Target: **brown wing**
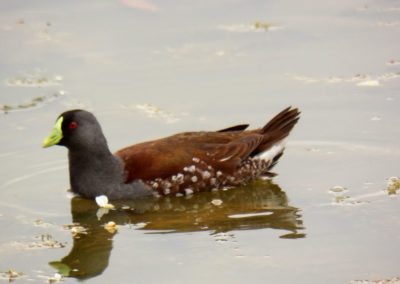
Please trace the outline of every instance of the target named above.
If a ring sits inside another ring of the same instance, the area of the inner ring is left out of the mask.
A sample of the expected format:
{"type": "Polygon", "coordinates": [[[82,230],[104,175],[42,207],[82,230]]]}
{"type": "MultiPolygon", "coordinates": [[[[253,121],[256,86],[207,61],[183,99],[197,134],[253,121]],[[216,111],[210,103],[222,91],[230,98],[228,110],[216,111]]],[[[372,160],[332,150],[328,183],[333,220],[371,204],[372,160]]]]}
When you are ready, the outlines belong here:
{"type": "Polygon", "coordinates": [[[128,182],[136,179],[149,180],[157,178],[166,178],[176,174],[182,172],[183,168],[194,164],[194,159],[198,159],[206,165],[210,165],[217,170],[232,171],[239,165],[241,160],[245,158],[259,145],[264,136],[248,132],[228,132],[224,133],[218,132],[193,132],[179,134],[162,139],[138,144],[122,149],[116,153],[124,162],[128,182]]]}
{"type": "Polygon", "coordinates": [[[121,150],[116,153],[124,162],[127,180],[127,182],[137,179],[148,180],[152,180],[158,178],[167,178],[178,173],[182,172],[183,168],[194,164],[194,158],[202,161],[204,165],[209,165],[218,170],[222,170],[229,173],[235,170],[242,160],[267,150],[275,144],[287,137],[292,129],[299,119],[300,112],[295,108],[290,107],[285,109],[268,122],[263,128],[249,131],[243,131],[248,125],[239,125],[220,130],[219,132],[189,132],[179,134],[162,139],[143,143],[131,146],[121,150]]]}
{"type": "Polygon", "coordinates": [[[247,135],[240,138],[234,140],[228,143],[215,146],[210,153],[210,157],[213,158],[214,163],[219,165],[226,170],[230,171],[239,166],[244,159],[248,158],[251,153],[258,147],[263,140],[263,135],[258,134],[254,133],[246,133],[247,135]]]}

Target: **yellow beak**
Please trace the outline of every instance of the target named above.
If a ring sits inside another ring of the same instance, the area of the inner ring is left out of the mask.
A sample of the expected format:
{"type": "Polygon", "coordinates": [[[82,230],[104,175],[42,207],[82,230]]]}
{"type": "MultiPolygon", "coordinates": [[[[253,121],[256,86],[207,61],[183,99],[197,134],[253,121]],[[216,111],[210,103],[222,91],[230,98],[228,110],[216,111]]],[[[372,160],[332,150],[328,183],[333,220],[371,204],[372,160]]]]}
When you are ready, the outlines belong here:
{"type": "Polygon", "coordinates": [[[58,144],[63,137],[62,128],[63,117],[61,116],[56,122],[56,123],[49,136],[44,140],[43,144],[43,148],[45,148],[58,144]]]}

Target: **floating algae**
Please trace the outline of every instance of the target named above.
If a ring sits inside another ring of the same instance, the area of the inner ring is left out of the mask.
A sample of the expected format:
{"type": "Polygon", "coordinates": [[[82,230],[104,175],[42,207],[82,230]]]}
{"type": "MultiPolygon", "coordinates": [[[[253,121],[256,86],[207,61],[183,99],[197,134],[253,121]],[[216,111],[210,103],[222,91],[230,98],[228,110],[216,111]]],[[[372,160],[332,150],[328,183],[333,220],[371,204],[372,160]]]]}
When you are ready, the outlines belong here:
{"type": "Polygon", "coordinates": [[[7,271],[3,272],[0,273],[0,279],[8,280],[8,282],[12,282],[18,278],[21,278],[19,277],[24,276],[24,273],[20,272],[18,272],[15,270],[11,268],[7,271]]]}
{"type": "Polygon", "coordinates": [[[13,111],[22,110],[31,108],[36,107],[46,102],[59,97],[65,94],[65,92],[61,90],[51,95],[46,95],[34,97],[34,98],[28,101],[20,103],[15,105],[5,104],[0,104],[0,111],[2,111],[6,114],[13,111]]]}
{"type": "Polygon", "coordinates": [[[30,74],[23,76],[19,76],[7,79],[6,81],[6,85],[12,87],[43,87],[60,85],[63,79],[63,77],[59,75],[54,75],[56,76],[51,77],[44,75],[39,74],[39,72],[35,73],[37,74],[30,74]]]}
{"type": "Polygon", "coordinates": [[[400,189],[400,178],[396,177],[390,177],[388,180],[387,187],[387,191],[389,195],[393,195],[397,194],[397,193],[400,189]]]}

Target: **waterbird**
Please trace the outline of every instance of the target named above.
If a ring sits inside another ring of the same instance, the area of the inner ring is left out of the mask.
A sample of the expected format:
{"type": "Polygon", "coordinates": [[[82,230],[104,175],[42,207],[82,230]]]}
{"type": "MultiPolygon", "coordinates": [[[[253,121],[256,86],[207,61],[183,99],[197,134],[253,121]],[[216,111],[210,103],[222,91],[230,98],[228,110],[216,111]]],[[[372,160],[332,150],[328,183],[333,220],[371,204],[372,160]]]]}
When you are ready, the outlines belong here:
{"type": "Polygon", "coordinates": [[[249,124],[241,124],[215,131],[184,132],[160,139],[132,145],[112,153],[109,148],[101,127],[95,116],[90,112],[81,109],[69,110],[59,115],[50,134],[43,142],[43,147],[49,147],[55,145],[65,146],[68,150],[70,184],[72,192],[91,199],[104,195],[110,200],[125,199],[135,199],[153,196],[180,195],[189,195],[203,191],[244,185],[256,179],[272,176],[271,170],[283,154],[285,147],[285,140],[300,118],[300,113],[297,108],[287,107],[275,116],[263,127],[247,131],[249,124]]]}

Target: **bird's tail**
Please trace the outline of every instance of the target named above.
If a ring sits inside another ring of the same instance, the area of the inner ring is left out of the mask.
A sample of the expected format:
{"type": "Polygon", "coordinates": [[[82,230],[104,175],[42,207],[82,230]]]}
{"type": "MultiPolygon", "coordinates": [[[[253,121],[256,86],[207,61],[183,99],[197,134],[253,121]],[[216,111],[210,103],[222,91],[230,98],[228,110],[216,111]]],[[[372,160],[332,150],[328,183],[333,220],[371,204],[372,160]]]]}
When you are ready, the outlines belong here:
{"type": "Polygon", "coordinates": [[[270,164],[268,168],[268,171],[274,167],[280,158],[283,154],[285,147],[285,138],[289,135],[291,131],[298,121],[300,117],[300,111],[296,108],[288,107],[282,111],[269,121],[265,126],[258,130],[258,133],[263,134],[264,138],[262,142],[253,153],[253,155],[262,159],[268,160],[270,164]]]}

